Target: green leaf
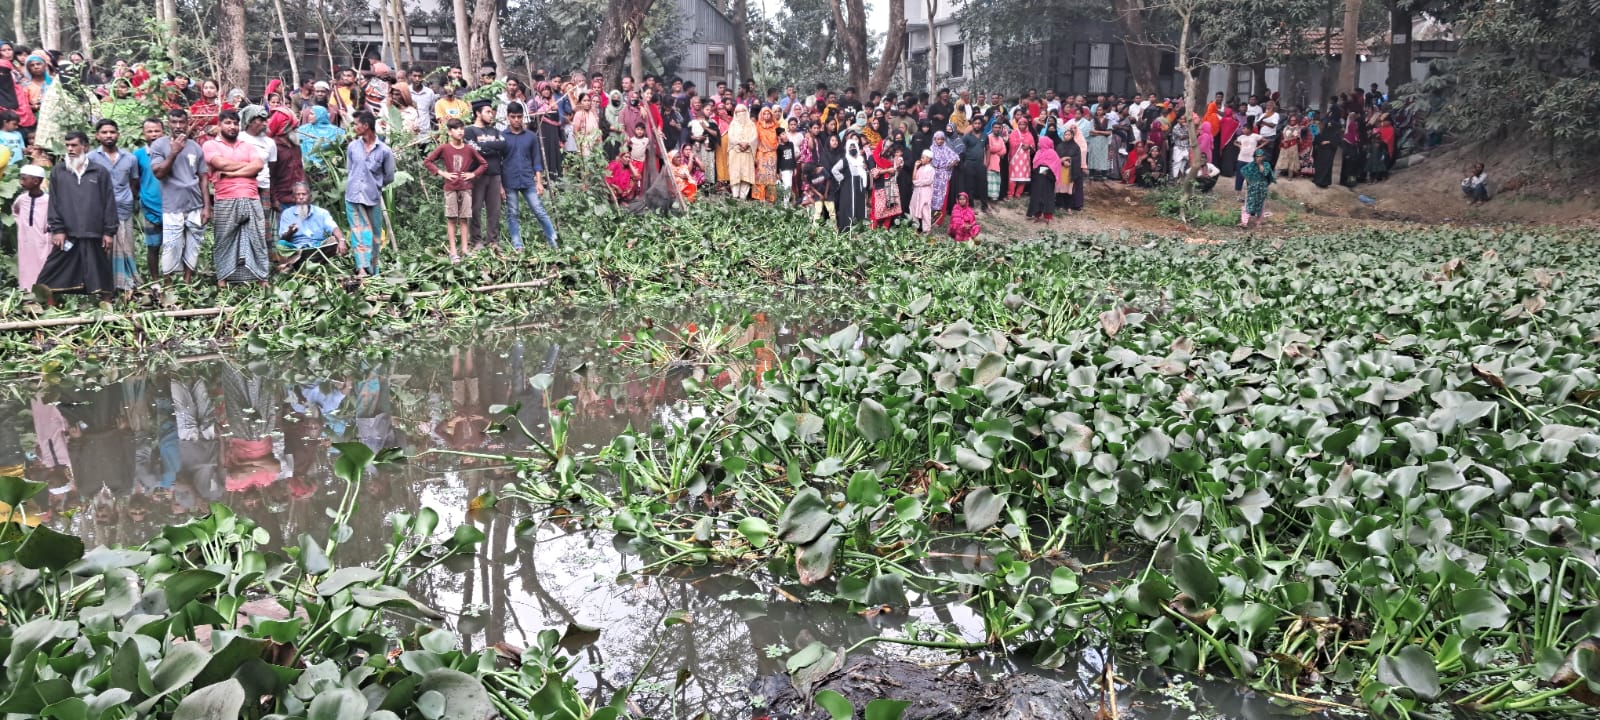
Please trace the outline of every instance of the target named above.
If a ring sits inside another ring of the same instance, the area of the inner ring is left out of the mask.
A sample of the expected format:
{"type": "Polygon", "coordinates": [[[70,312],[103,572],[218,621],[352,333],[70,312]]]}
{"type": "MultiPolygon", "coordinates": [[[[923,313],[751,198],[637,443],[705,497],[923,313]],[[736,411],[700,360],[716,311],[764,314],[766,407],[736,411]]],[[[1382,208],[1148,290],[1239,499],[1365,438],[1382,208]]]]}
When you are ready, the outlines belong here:
{"type": "Polygon", "coordinates": [[[1171,442],[1167,435],[1159,428],[1152,428],[1135,442],[1134,451],[1134,458],[1146,462],[1154,462],[1166,459],[1171,451],[1171,442]]]}
{"type": "Polygon", "coordinates": [[[1380,658],[1377,673],[1378,681],[1400,692],[1425,701],[1437,700],[1441,693],[1440,678],[1433,657],[1418,645],[1406,645],[1396,656],[1380,658]]]}
{"type": "Polygon", "coordinates": [[[82,577],[88,577],[104,574],[113,569],[138,567],[143,565],[150,559],[150,553],[142,551],[126,549],[109,549],[102,545],[87,552],[83,558],[69,568],[70,573],[82,577]]]}
{"type": "Polygon", "coordinates": [[[328,572],[331,568],[331,564],[320,543],[309,535],[302,533],[298,539],[299,555],[296,562],[306,575],[315,576],[328,572]]]}
{"type": "Polygon", "coordinates": [[[1205,467],[1205,457],[1197,451],[1192,449],[1187,449],[1170,455],[1169,459],[1173,466],[1182,471],[1193,474],[1198,472],[1205,467]]]}
{"type": "Polygon", "coordinates": [[[365,720],[368,708],[368,701],[360,692],[347,688],[339,687],[318,692],[311,702],[307,711],[306,720],[365,720]]]}
{"type": "MultiPolygon", "coordinates": [[[[226,642],[221,650],[211,656],[203,669],[194,679],[194,686],[199,687],[206,687],[232,677],[235,671],[246,662],[260,658],[270,643],[266,638],[256,638],[243,635],[235,635],[226,642]]],[[[213,642],[223,634],[219,633],[213,636],[213,642]]]]}
{"type": "Polygon", "coordinates": [[[1180,553],[1174,558],[1172,575],[1174,584],[1183,592],[1204,608],[1214,604],[1220,589],[1220,582],[1202,557],[1193,553],[1180,553]]]}
{"type": "Polygon", "coordinates": [[[804,585],[812,585],[827,577],[831,571],[838,540],[835,534],[825,533],[809,544],[800,546],[796,551],[796,566],[800,582],[804,585]]]}
{"type": "Polygon", "coordinates": [[[1059,595],[1070,595],[1077,592],[1080,587],[1078,574],[1066,567],[1057,567],[1052,573],[1050,580],[1050,592],[1059,595]]]}
{"type": "Polygon", "coordinates": [[[190,694],[179,703],[172,716],[172,720],[211,720],[235,718],[239,716],[246,698],[245,690],[240,682],[234,678],[204,687],[190,694]]]}
{"type": "Polygon", "coordinates": [[[445,697],[437,691],[431,690],[421,694],[416,700],[415,704],[419,712],[428,720],[438,720],[443,717],[445,710],[445,697]]]}
{"type": "Polygon", "coordinates": [[[973,383],[980,387],[986,387],[998,379],[1004,376],[1007,366],[1006,358],[998,352],[989,352],[983,356],[974,370],[973,383]]]}
{"type": "Polygon", "coordinates": [[[30,529],[16,552],[15,558],[20,565],[32,569],[61,570],[83,558],[85,546],[81,538],[61,533],[45,525],[40,525],[30,529]]]}
{"type": "Polygon", "coordinates": [[[1509,608],[1498,596],[1488,589],[1480,588],[1471,588],[1455,593],[1453,601],[1455,610],[1459,616],[1461,633],[1466,634],[1486,629],[1501,629],[1510,621],[1511,615],[1509,608]]]}
{"type": "Polygon", "coordinates": [[[155,691],[135,708],[140,714],[148,712],[165,696],[187,685],[202,672],[210,658],[210,654],[197,643],[187,642],[172,645],[167,651],[161,661],[151,673],[150,682],[155,691]]]}
{"type": "Polygon", "coordinates": [[[854,473],[847,487],[846,496],[848,502],[865,507],[876,507],[882,500],[882,484],[876,473],[870,470],[865,470],[854,473]]]}
{"type": "Polygon", "coordinates": [[[813,699],[814,703],[827,712],[832,720],[852,720],[854,713],[853,705],[844,695],[832,690],[821,690],[813,699]]]}
{"type": "Polygon", "coordinates": [[[989,487],[978,487],[968,493],[963,502],[963,510],[966,527],[969,532],[979,532],[989,528],[996,524],[1005,505],[1005,495],[997,494],[989,487]]]}
{"type": "Polygon", "coordinates": [[[751,516],[745,518],[738,523],[737,530],[754,547],[758,549],[765,547],[773,534],[771,526],[763,518],[751,516]]]}
{"type": "Polygon", "coordinates": [[[892,572],[886,572],[876,576],[870,581],[866,596],[866,604],[872,606],[882,606],[886,605],[898,608],[907,606],[904,588],[904,578],[899,574],[892,572]]]}
{"type": "Polygon", "coordinates": [[[910,701],[883,699],[874,699],[868,703],[864,712],[864,720],[901,720],[905,711],[910,705],[910,701]]]}
{"type": "Polygon", "coordinates": [[[382,573],[374,569],[362,567],[352,567],[337,569],[316,585],[316,594],[325,597],[329,597],[352,585],[370,582],[382,578],[382,573]]]}
{"type": "Polygon", "coordinates": [[[857,408],[856,421],[856,427],[859,433],[870,443],[877,443],[889,438],[893,435],[893,424],[884,406],[875,400],[868,398],[861,401],[857,408]]]}
{"type": "Polygon", "coordinates": [[[790,544],[801,545],[812,542],[825,531],[834,518],[819,491],[808,487],[798,492],[779,517],[777,530],[779,539],[790,544]]]}
{"type": "Polygon", "coordinates": [[[372,462],[375,456],[374,451],[363,443],[357,442],[345,442],[332,445],[340,453],[334,465],[334,475],[347,483],[358,483],[362,478],[365,470],[372,462]]]}
{"type": "Polygon", "coordinates": [[[48,617],[40,617],[29,621],[14,630],[10,640],[10,649],[7,657],[6,668],[20,668],[31,655],[47,646],[50,641],[58,637],[71,637],[77,626],[74,622],[58,621],[48,617]]]}
{"type": "Polygon", "coordinates": [[[820,478],[825,478],[830,477],[840,472],[844,467],[844,461],[840,458],[833,456],[829,456],[816,464],[812,471],[814,476],[820,478]]]}
{"type": "Polygon", "coordinates": [[[450,669],[441,669],[427,672],[419,688],[423,693],[437,692],[445,698],[445,710],[440,720],[480,720],[494,714],[496,710],[487,693],[478,679],[459,671],[450,669]]]}
{"type": "Polygon", "coordinates": [[[983,457],[973,450],[965,446],[958,446],[955,450],[956,464],[963,469],[973,472],[985,472],[991,467],[992,461],[983,457]]]}
{"type": "MultiPolygon", "coordinates": [[[[45,489],[46,483],[30,481],[22,477],[13,475],[2,475],[0,479],[0,504],[15,508],[45,489]]],[[[0,520],[5,519],[0,515],[0,520]]]]}
{"type": "Polygon", "coordinates": [[[983,388],[984,394],[991,404],[998,406],[1016,397],[1025,388],[1022,384],[1008,378],[1001,377],[994,380],[983,388]]]}
{"type": "Polygon", "coordinates": [[[226,578],[221,574],[210,570],[200,569],[188,569],[173,574],[163,581],[163,588],[169,610],[174,612],[181,609],[195,599],[217,587],[226,578]]]}

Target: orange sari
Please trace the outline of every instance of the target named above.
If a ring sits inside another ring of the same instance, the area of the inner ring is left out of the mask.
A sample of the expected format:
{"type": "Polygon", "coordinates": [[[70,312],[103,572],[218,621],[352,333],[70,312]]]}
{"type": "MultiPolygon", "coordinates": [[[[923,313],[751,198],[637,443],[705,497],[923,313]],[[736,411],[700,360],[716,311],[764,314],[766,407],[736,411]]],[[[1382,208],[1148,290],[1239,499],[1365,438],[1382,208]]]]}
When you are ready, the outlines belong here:
{"type": "Polygon", "coordinates": [[[757,132],[756,155],[756,175],[751,197],[759,201],[772,202],[778,198],[774,186],[778,183],[777,156],[779,126],[776,116],[770,108],[764,108],[760,111],[756,125],[757,132]]]}

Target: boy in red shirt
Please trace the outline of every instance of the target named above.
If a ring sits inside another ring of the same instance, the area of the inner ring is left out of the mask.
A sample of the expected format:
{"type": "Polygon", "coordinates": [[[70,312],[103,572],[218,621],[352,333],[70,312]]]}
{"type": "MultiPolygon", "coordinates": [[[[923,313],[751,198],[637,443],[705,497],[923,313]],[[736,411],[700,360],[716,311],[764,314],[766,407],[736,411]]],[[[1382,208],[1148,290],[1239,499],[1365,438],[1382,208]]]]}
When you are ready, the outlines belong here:
{"type": "Polygon", "coordinates": [[[425,168],[444,179],[445,210],[450,259],[452,263],[458,263],[462,252],[466,250],[468,242],[468,223],[473,214],[471,195],[474,179],[486,171],[488,162],[478,151],[464,142],[465,126],[461,119],[451,118],[446,123],[448,142],[435,148],[425,160],[425,168]],[[457,233],[460,237],[458,250],[457,233]]]}

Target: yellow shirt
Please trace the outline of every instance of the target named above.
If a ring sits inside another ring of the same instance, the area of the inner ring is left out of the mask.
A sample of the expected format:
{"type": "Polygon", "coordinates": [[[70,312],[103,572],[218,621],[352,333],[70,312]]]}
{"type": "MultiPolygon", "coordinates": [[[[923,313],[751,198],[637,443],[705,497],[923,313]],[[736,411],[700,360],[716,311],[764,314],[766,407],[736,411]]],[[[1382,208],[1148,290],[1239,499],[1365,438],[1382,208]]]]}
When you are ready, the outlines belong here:
{"type": "Polygon", "coordinates": [[[439,126],[443,127],[446,121],[453,118],[468,124],[471,110],[470,104],[460,98],[452,99],[446,97],[435,100],[434,111],[439,126]]]}

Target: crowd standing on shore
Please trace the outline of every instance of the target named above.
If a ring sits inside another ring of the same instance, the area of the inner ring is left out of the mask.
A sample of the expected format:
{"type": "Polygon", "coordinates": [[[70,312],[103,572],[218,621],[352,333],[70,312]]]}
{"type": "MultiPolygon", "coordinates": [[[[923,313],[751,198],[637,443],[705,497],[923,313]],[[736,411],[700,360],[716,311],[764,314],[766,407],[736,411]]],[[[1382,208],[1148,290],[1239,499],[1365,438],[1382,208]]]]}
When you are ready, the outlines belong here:
{"type": "Polygon", "coordinates": [[[601,74],[533,72],[530,83],[481,67],[473,84],[460,67],[410,67],[399,73],[378,60],[294,87],[273,79],[257,95],[179,74],[160,78],[120,59],[104,74],[77,57],[27,51],[0,40],[0,160],[18,167],[23,191],[15,200],[20,284],[43,293],[131,294],[146,279],[193,282],[209,226],[216,283],[266,283],[272,273],[348,254],[358,278],[377,273],[389,217],[383,192],[396,178],[396,152],[417,151],[443,191],[449,259],[502,245],[523,249],[522,206],[538,221],[546,245],[559,248],[558,233],[541,197],[575,162],[603,168],[604,185],[619,203],[666,209],[716,194],[742,201],[793,205],[841,230],[899,224],[969,242],[980,236],[979,213],[1015,199],[1037,223],[1084,210],[1086,181],[1121,182],[1148,187],[1186,181],[1209,193],[1221,178],[1233,177],[1244,227],[1260,222],[1269,184],[1280,178],[1309,178],[1319,187],[1331,186],[1337,153],[1341,185],[1384,180],[1396,157],[1421,134],[1420,119],[1406,107],[1393,108],[1377,88],[1335,96],[1324,110],[1281,109],[1278,96],[1229,99],[1219,92],[1202,113],[1154,95],[1068,95],[1030,89],[1012,96],[943,89],[934,94],[837,91],[819,82],[804,96],[793,86],[759,93],[753,81],[703,90],[679,78],[624,77],[611,89],[601,74]],[[32,141],[47,102],[66,85],[88,97],[93,133],[68,132],[58,158],[32,141]],[[159,101],[165,115],[146,118],[136,131],[95,115],[94,102],[130,97],[159,101]],[[308,174],[343,163],[343,228],[333,211],[314,205],[308,174]],[[140,136],[138,149],[123,151],[123,132],[140,136]]]}

